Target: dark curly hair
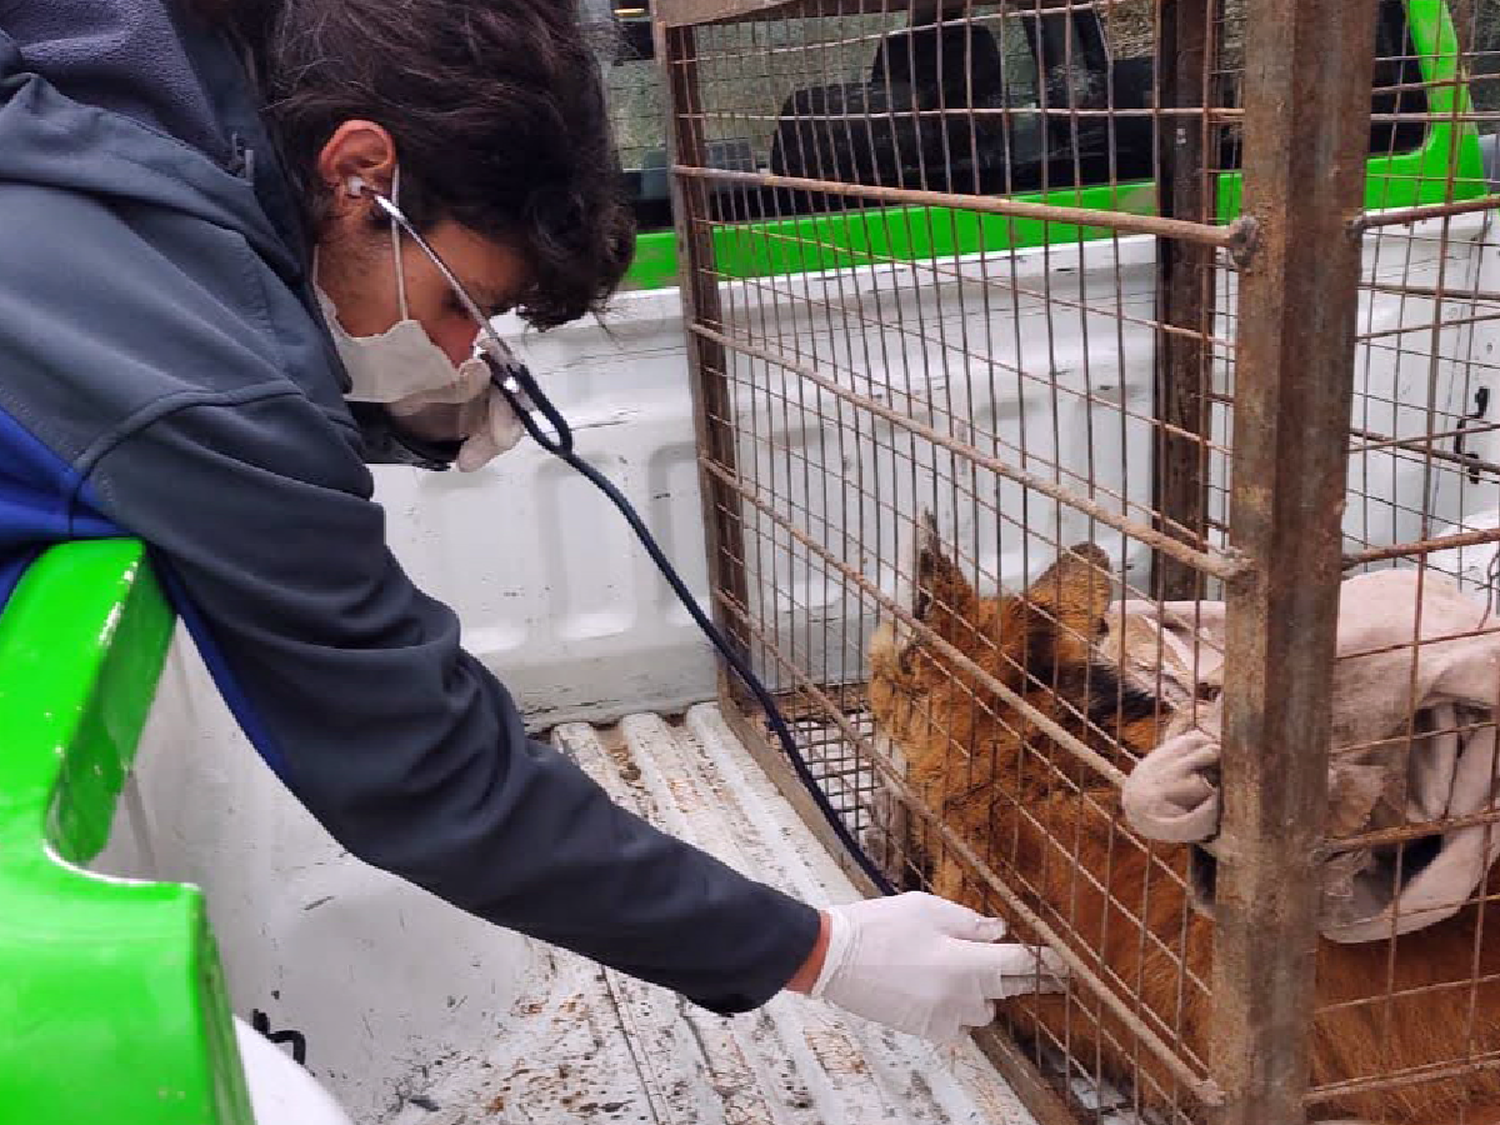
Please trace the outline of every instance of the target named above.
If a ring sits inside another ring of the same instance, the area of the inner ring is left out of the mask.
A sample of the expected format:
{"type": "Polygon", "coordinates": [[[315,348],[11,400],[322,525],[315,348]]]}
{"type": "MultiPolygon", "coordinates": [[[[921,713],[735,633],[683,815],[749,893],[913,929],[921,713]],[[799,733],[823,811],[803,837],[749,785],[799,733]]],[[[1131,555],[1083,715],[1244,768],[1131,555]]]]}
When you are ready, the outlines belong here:
{"type": "Polygon", "coordinates": [[[527,257],[535,282],[518,310],[533,326],[548,328],[600,309],[619,283],[632,257],[634,227],[608,119],[599,65],[571,0],[219,0],[252,47],[271,120],[314,229],[327,196],[315,173],[316,156],[341,122],[358,117],[378,122],[392,134],[402,169],[402,208],[421,229],[449,219],[486,236],[511,241],[527,257]]]}

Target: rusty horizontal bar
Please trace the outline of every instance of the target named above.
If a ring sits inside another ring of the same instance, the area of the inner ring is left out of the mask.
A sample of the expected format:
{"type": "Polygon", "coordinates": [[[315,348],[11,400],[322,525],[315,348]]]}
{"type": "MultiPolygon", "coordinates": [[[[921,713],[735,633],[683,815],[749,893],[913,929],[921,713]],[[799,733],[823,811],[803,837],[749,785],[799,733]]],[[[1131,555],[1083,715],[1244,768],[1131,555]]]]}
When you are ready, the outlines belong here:
{"type": "MultiPolygon", "coordinates": [[[[1341,838],[1327,840],[1319,848],[1320,860],[1349,849],[1399,844],[1433,835],[1500,822],[1500,807],[1492,807],[1484,811],[1425,823],[1417,823],[1341,838]]],[[[1487,726],[1493,730],[1493,723],[1487,726]]],[[[1445,731],[1436,733],[1452,733],[1445,731]]]]}
{"type": "MultiPolygon", "coordinates": [[[[956,479],[949,479],[949,483],[960,493],[1001,521],[1034,535],[1039,534],[1012,515],[1008,515],[997,501],[982,496],[956,479]]],[[[1168,516],[1127,497],[1118,490],[1096,483],[1095,493],[1118,500],[1124,505],[1185,534],[1192,534],[1168,516]]],[[[894,503],[884,500],[878,490],[847,480],[844,487],[898,518],[904,514],[894,503]]],[[[763,403],[780,403],[780,408],[801,411],[807,406],[784,388],[779,390],[765,387],[758,392],[763,403]]],[[[1031,454],[1032,460],[1054,471],[1060,477],[1086,482],[1088,478],[1084,473],[1038,454],[1031,454]]],[[[780,454],[798,462],[805,471],[822,472],[822,464],[804,452],[783,448],[780,454]]],[[[758,430],[737,423],[733,428],[740,437],[750,442],[768,443],[772,438],[758,430]]],[[[974,431],[999,446],[1025,454],[1026,450],[992,432],[974,427],[974,431]]],[[[959,421],[960,414],[943,409],[929,400],[922,403],[936,416],[959,421]]],[[[1094,396],[1068,391],[1086,402],[1096,402],[1110,409],[1114,404],[1094,396]]],[[[737,376],[731,378],[736,386],[755,389],[751,379],[737,376]]],[[[1224,454],[1223,447],[1204,441],[1201,447],[1215,454],[1224,454]]],[[[898,401],[912,402],[920,397],[904,393],[893,397],[898,401]]],[[[1141,419],[1144,415],[1121,410],[1123,417],[1141,419]]],[[[1183,432],[1162,423],[1160,429],[1170,433],[1183,432]]],[[[1132,528],[1144,528],[1147,524],[1131,524],[1132,528]]],[[[1067,544],[1051,543],[1060,549],[1067,544]]],[[[1130,523],[1128,516],[1119,517],[1130,523]]]]}
{"type": "MultiPolygon", "coordinates": [[[[1213,123],[1234,122],[1243,119],[1243,109],[1219,108],[1206,111],[1200,108],[1122,108],[1046,107],[1033,105],[1012,107],[999,106],[981,107],[959,106],[935,109],[890,110],[877,112],[839,113],[830,111],[799,113],[796,120],[800,122],[889,122],[893,117],[901,120],[944,117],[986,119],[1017,117],[1033,118],[1124,119],[1140,118],[1161,119],[1180,118],[1201,121],[1205,116],[1213,123]]],[[[730,110],[706,111],[698,115],[702,120],[774,123],[786,120],[781,114],[730,110]]],[[[715,55],[716,62],[733,55],[715,55]]],[[[877,41],[883,36],[870,37],[877,41]]]]}
{"type": "Polygon", "coordinates": [[[1361,290],[1400,296],[1440,299],[1446,301],[1500,304],[1500,291],[1490,290],[1438,287],[1363,280],[1360,285],[1361,290]]]}
{"type": "MultiPolygon", "coordinates": [[[[960,478],[948,480],[955,492],[996,517],[1000,524],[1018,528],[1022,533],[1040,539],[1059,551],[1068,545],[1053,541],[1027,524],[1026,520],[1007,513],[995,500],[981,496],[974,487],[966,487],[960,478]]],[[[906,515],[897,505],[883,498],[879,490],[851,480],[845,482],[846,490],[870,502],[878,509],[900,520],[906,515]]],[[[1163,526],[1189,534],[1188,530],[1166,515],[1144,507],[1139,501],[1131,501],[1115,490],[1099,487],[1098,492],[1119,499],[1133,509],[1143,510],[1151,518],[1160,520],[1163,526]]],[[[780,451],[785,458],[798,462],[804,471],[821,472],[823,465],[802,451],[783,447],[780,451]]],[[[779,393],[767,389],[764,393],[765,401],[781,403],[782,408],[804,409],[804,405],[785,392],[779,393]]],[[[770,441],[769,436],[737,423],[733,428],[734,432],[746,441],[765,444],[770,441]]],[[[1038,455],[1035,459],[1060,473],[1076,479],[1083,479],[1080,474],[1063,465],[1047,461],[1038,455]]],[[[821,519],[825,526],[831,526],[827,516],[815,516],[808,508],[801,508],[812,519],[821,519]]],[[[744,385],[746,380],[734,379],[736,385],[744,385]]],[[[1145,528],[1146,524],[1132,524],[1134,528],[1145,528]]],[[[956,416],[945,412],[943,416],[952,418],[956,416]]],[[[888,453],[892,447],[883,447],[888,453]]]]}
{"type": "Polygon", "coordinates": [[[1429,456],[1435,460],[1453,464],[1458,470],[1487,472],[1500,477],[1500,465],[1478,457],[1429,447],[1423,443],[1431,440],[1477,435],[1500,427],[1497,423],[1486,423],[1481,426],[1424,435],[1420,438],[1399,439],[1357,427],[1350,427],[1351,436],[1366,440],[1367,444],[1350,447],[1350,456],[1390,448],[1394,448],[1424,459],[1429,456]]]}
{"type": "Polygon", "coordinates": [[[657,21],[669,27],[683,27],[750,19],[810,15],[858,14],[870,11],[878,12],[889,7],[887,0],[655,0],[654,14],[657,21]]]}
{"type": "MultiPolygon", "coordinates": [[[[938,284],[977,285],[989,290],[1035,299],[1055,309],[1066,309],[1106,316],[1120,324],[1137,325],[1180,338],[1197,340],[1230,353],[1235,346],[1232,339],[1164,323],[1157,319],[1061,295],[1056,291],[1026,286],[994,274],[974,272],[972,266],[959,265],[945,266],[937,260],[911,260],[880,253],[868,247],[837,246],[838,254],[860,264],[897,266],[911,275],[930,274],[938,284]]],[[[770,284],[765,279],[747,278],[712,270],[712,274],[722,283],[735,283],[744,291],[838,312],[841,316],[921,339],[920,333],[900,326],[891,326],[868,314],[770,284]]],[[[966,358],[989,362],[999,369],[1051,386],[1050,382],[1016,364],[1001,362],[988,355],[948,343],[945,349],[966,358]]],[[[820,250],[831,248],[829,243],[818,238],[763,231],[756,235],[769,243],[820,250]]],[[[1152,415],[1125,410],[1118,403],[1109,403],[1110,409],[1153,422],[1152,415]]],[[[708,229],[720,225],[701,217],[693,220],[708,229]]],[[[1084,394],[1066,387],[1056,387],[1061,393],[1084,394]]],[[[1225,402],[1232,404],[1232,396],[1222,396],[1225,402]]]]}
{"type": "Polygon", "coordinates": [[[1461,639],[1493,635],[1500,631],[1500,617],[1495,617],[1494,624],[1486,626],[1482,624],[1476,628],[1460,632],[1421,637],[1380,646],[1368,647],[1339,654],[1338,660],[1350,660],[1387,653],[1421,648],[1461,639]]]}
{"type": "Polygon", "coordinates": [[[680,165],[674,165],[673,172],[683,177],[833,195],[905,205],[938,207],[1157,236],[1224,248],[1237,255],[1244,253],[1253,238],[1254,221],[1242,217],[1225,226],[1125,212],[1049,205],[1006,198],[908,188],[883,187],[753,172],[680,165]]]}
{"type": "Polygon", "coordinates": [[[1456,316],[1440,317],[1434,321],[1373,331],[1357,333],[1358,342],[1367,342],[1391,337],[1425,332],[1429,333],[1469,325],[1492,322],[1500,319],[1500,312],[1484,312],[1466,316],[1456,316]]]}
{"type": "Polygon", "coordinates": [[[1233,554],[1198,551],[1147,526],[1138,524],[1053,483],[978,450],[877,401],[842,386],[806,366],[771,351],[734,338],[695,322],[690,331],[734,351],[775,365],[809,380],[829,393],[930,442],[964,457],[967,462],[1013,481],[1090,516],[1097,521],[1218,579],[1233,580],[1248,572],[1248,562],[1233,554]]]}
{"type": "MultiPolygon", "coordinates": [[[[907,13],[915,6],[907,0],[655,0],[654,13],[656,20],[670,27],[680,27],[753,20],[883,14],[890,15],[907,13]]],[[[1013,5],[1021,13],[1053,8],[1077,11],[1089,9],[1109,10],[1110,0],[1021,0],[1013,5]]],[[[963,11],[967,8],[963,0],[951,1],[942,6],[955,11],[963,11]]],[[[931,26],[920,22],[916,26],[931,26]]]]}
{"type": "MultiPolygon", "coordinates": [[[[1079,981],[1151,1050],[1199,1103],[1209,1108],[1220,1104],[1223,1095],[1217,1086],[1197,1073],[1072,950],[1058,933],[1030,908],[1015,890],[906,785],[905,779],[872,749],[867,735],[857,730],[802,666],[787,658],[743,607],[728,603],[725,608],[740,618],[747,629],[799,683],[799,689],[825,706],[826,714],[851,742],[864,749],[864,754],[895,791],[905,807],[923,820],[942,841],[994,889],[1025,927],[1032,931],[1068,965],[1072,979],[1079,981]]],[[[808,540],[809,548],[819,548],[808,540]]]]}
{"type": "MultiPolygon", "coordinates": [[[[1404,123],[1428,125],[1449,125],[1466,123],[1495,122],[1497,113],[1480,111],[1467,113],[1429,112],[1402,112],[1370,113],[1369,120],[1373,123],[1404,123]]],[[[1460,180],[1478,182],[1481,177],[1454,177],[1460,180]]],[[[1413,84],[1403,88],[1408,89],[1421,89],[1421,84],[1413,84]]],[[[1436,179],[1441,177],[1429,177],[1429,179],[1436,179]]]]}
{"type": "Polygon", "coordinates": [[[1500,429],[1500,422],[1485,422],[1472,426],[1460,426],[1450,429],[1425,432],[1419,437],[1398,438],[1353,426],[1349,427],[1351,436],[1363,439],[1365,444],[1351,445],[1350,454],[1370,452],[1387,448],[1401,448],[1422,454],[1430,453],[1436,458],[1450,458],[1463,465],[1483,464],[1464,455],[1432,448],[1425,443],[1464,436],[1475,436],[1500,429]]]}
{"type": "MultiPolygon", "coordinates": [[[[988,119],[1016,117],[1074,119],[1172,119],[1205,120],[1212,124],[1238,124],[1244,120],[1244,109],[1235,107],[1193,108],[1096,108],[1061,106],[956,106],[947,108],[868,111],[855,113],[819,112],[798,113],[798,122],[862,122],[937,118],[988,119]]],[[[1435,114],[1414,112],[1398,113],[1371,113],[1370,123],[1393,124],[1448,124],[1492,122],[1500,118],[1500,113],[1435,114]]],[[[729,121],[775,123],[786,120],[779,114],[733,109],[717,111],[707,110],[692,116],[704,121],[729,121]]],[[[713,62],[722,63],[731,59],[752,57],[750,52],[724,52],[713,55],[713,62]]],[[[805,53],[808,47],[797,47],[761,53],[805,53]]],[[[883,36],[870,36],[871,41],[878,41],[883,36]]]]}
{"type": "MultiPolygon", "coordinates": [[[[1003,510],[1003,506],[991,499],[983,498],[972,488],[965,486],[961,480],[956,479],[949,482],[959,494],[996,517],[1001,525],[1019,529],[1022,533],[1039,539],[1055,549],[1062,551],[1068,544],[1056,542],[1027,524],[1024,518],[1019,519],[1003,510]]],[[[873,504],[875,508],[899,520],[907,515],[896,504],[884,499],[878,491],[852,480],[844,482],[847,490],[873,504]]],[[[803,452],[783,447],[782,452],[786,458],[796,460],[805,470],[818,468],[817,464],[803,452]]],[[[767,436],[737,423],[732,429],[734,433],[751,442],[766,442],[767,436]]],[[[827,515],[815,516],[804,506],[787,497],[788,502],[808,515],[809,519],[820,519],[824,526],[831,528],[832,524],[827,515]]],[[[789,395],[767,392],[767,397],[788,405],[794,404],[789,395]]],[[[1148,596],[1140,589],[1126,582],[1125,589],[1131,593],[1148,596]]],[[[1212,525],[1214,530],[1227,532],[1228,528],[1213,520],[1212,525]]],[[[1168,518],[1163,517],[1164,521],[1174,526],[1168,518]]],[[[1150,512],[1155,517],[1160,513],[1150,512]]],[[[1110,495],[1120,495],[1109,491],[1110,495]]]]}
{"type": "MultiPolygon", "coordinates": [[[[1462,723],[1436,730],[1409,730],[1403,733],[1382,738],[1340,744],[1334,748],[1334,753],[1341,757],[1357,751],[1413,746],[1453,734],[1469,734],[1482,730],[1496,730],[1497,722],[1492,719],[1487,721],[1462,723]]],[[[1340,837],[1337,843],[1360,842],[1363,837],[1340,837]]],[[[1448,825],[1447,819],[1437,822],[1418,823],[1415,827],[1425,830],[1428,824],[1436,823],[1442,826],[1448,825]]],[[[1413,825],[1409,823],[1406,827],[1381,830],[1392,832],[1404,832],[1413,825]]],[[[1491,633],[1500,631],[1498,625],[1491,633]]]]}
{"type": "MultiPolygon", "coordinates": [[[[1317,1013],[1322,1016],[1332,1012],[1347,1011],[1387,1004],[1395,1000],[1402,1000],[1433,993],[1475,989],[1479,986],[1500,982],[1500,974],[1490,973],[1479,973],[1473,976],[1458,980],[1441,980],[1426,984],[1401,988],[1393,988],[1377,996],[1366,996],[1318,1006],[1317,1013]]],[[[1483,896],[1483,901],[1492,901],[1491,896],[1483,896]]]]}
{"type": "Polygon", "coordinates": [[[1488,1052],[1467,1060],[1442,1064],[1430,1064],[1376,1077],[1352,1079],[1315,1088],[1306,1096],[1305,1105],[1315,1105],[1351,1094],[1395,1089],[1463,1076],[1479,1071],[1500,1068],[1500,1052],[1488,1052]]]}
{"type": "Polygon", "coordinates": [[[1447,217],[1490,210],[1500,206],[1500,195],[1490,195],[1477,199],[1406,207],[1367,213],[1352,220],[1349,225],[1351,232],[1357,234],[1376,228],[1420,222],[1431,219],[1447,217]]]}
{"type": "Polygon", "coordinates": [[[1480,530],[1370,549],[1343,555],[1343,569],[1378,561],[1403,558],[1415,555],[1424,555],[1455,547],[1476,546],[1500,541],[1500,528],[1480,530]]]}
{"type": "MultiPolygon", "coordinates": [[[[1062,549],[1067,544],[1052,542],[1028,526],[1025,520],[1006,513],[995,500],[983,497],[972,487],[967,487],[958,479],[950,479],[948,483],[961,495],[995,516],[1000,523],[1018,528],[1025,534],[1038,536],[1055,548],[1062,549]]],[[[1160,521],[1162,527],[1179,531],[1185,535],[1192,533],[1169,516],[1129,499],[1116,490],[1099,485],[1097,493],[1117,499],[1129,509],[1143,511],[1150,519],[1160,521]]],[[[898,519],[904,514],[895,504],[884,499],[879,491],[854,481],[845,481],[846,488],[898,519]]],[[[777,391],[767,387],[761,393],[763,401],[779,403],[783,409],[805,410],[805,405],[785,390],[777,391]]],[[[787,448],[781,451],[784,456],[799,463],[804,471],[821,472],[823,466],[804,452],[787,448]]],[[[1062,476],[1076,480],[1087,480],[1082,474],[1063,464],[1033,454],[1034,459],[1062,476]]],[[[744,441],[766,443],[769,436],[736,423],[732,428],[744,441]]],[[[1137,535],[1149,525],[1134,522],[1127,516],[1118,516],[1128,528],[1126,534],[1137,535]]],[[[978,432],[1009,449],[1018,449],[1016,445],[986,431],[978,432]]],[[[957,415],[930,404],[934,413],[955,420],[957,415]]],[[[748,379],[736,377],[731,380],[738,386],[753,386],[748,379]]],[[[1220,453],[1219,447],[1206,443],[1205,448],[1220,453]]],[[[1175,428],[1163,425],[1162,429],[1175,433],[1175,428]]],[[[973,446],[961,445],[963,449],[972,451],[973,446]]],[[[1141,417],[1127,411],[1126,417],[1141,417]]]]}

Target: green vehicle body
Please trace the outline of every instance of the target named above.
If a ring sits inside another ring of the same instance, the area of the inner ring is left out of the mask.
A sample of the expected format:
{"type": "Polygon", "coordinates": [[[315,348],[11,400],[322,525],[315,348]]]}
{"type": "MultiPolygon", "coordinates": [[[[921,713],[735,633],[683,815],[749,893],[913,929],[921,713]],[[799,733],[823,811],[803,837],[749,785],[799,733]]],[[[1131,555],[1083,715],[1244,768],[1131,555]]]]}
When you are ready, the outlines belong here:
{"type": "MultiPolygon", "coordinates": [[[[716,268],[723,278],[743,279],[845,268],[882,261],[907,261],[1065,244],[1111,237],[1111,230],[931,207],[896,207],[716,226],[713,233],[716,268]]],[[[1471,109],[1467,88],[1458,79],[1458,42],[1444,0],[1407,0],[1408,26],[1428,86],[1427,113],[1434,119],[1422,144],[1412,151],[1371,158],[1366,190],[1366,209],[1388,209],[1480,197],[1488,192],[1474,126],[1463,118],[1471,109]]],[[[1016,200],[1092,210],[1155,214],[1156,186],[1147,180],[1014,195],[1016,200]]],[[[678,249],[672,229],[639,233],[627,284],[644,290],[677,284],[678,249]]],[[[1225,223],[1240,213],[1242,175],[1228,172],[1218,178],[1218,219],[1225,223]]]]}
{"type": "MultiPolygon", "coordinates": [[[[133,541],[73,543],[48,550],[27,570],[0,618],[0,1125],[252,1125],[220,962],[200,891],[189,886],[110,879],[84,870],[106,842],[173,631],[174,619],[139,544],[133,541]]],[[[873,258],[904,260],[1109,238],[1107,230],[910,206],[719,227],[714,234],[719,267],[726,276],[743,278],[866,264],[873,258]]],[[[1442,0],[1408,0],[1410,28],[1429,87],[1428,111],[1437,119],[1419,149],[1370,160],[1366,205],[1375,210],[1478,197],[1487,191],[1476,133],[1462,118],[1470,105],[1456,68],[1457,37],[1442,0]]],[[[1131,183],[1017,196],[1028,201],[1150,214],[1156,205],[1153,184],[1131,183]]],[[[640,234],[629,282],[640,289],[673,284],[678,251],[672,231],[640,234]]],[[[1239,212],[1240,176],[1226,173],[1219,180],[1219,218],[1239,212]]]]}

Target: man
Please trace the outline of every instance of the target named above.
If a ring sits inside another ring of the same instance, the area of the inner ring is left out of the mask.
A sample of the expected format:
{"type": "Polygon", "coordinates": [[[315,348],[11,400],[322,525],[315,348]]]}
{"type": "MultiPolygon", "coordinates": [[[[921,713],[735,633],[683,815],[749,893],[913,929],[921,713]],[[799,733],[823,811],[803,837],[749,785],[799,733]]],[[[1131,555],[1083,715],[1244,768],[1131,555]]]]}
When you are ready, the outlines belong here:
{"type": "Polygon", "coordinates": [[[785,987],[811,992],[893,1026],[943,1039],[991,1018],[993,999],[1041,983],[1035,957],[1018,946],[992,946],[1000,925],[930,896],[906,896],[820,911],[746,878],[626,813],[553,749],[526,740],[521,717],[500,684],[462,648],[453,612],[414,588],[388,551],[365,460],[444,440],[463,468],[475,468],[516,440],[515,418],[472,357],[480,315],[515,308],[541,329],[600,308],[626,268],[632,243],[596,67],[570,5],[552,0],[302,0],[187,7],[185,0],[0,0],[0,601],[36,552],[59,540],[127,534],[143,538],[234,714],[267,764],[348,850],[480,916],[675,990],[719,1013],[746,1011],[785,987]]]}

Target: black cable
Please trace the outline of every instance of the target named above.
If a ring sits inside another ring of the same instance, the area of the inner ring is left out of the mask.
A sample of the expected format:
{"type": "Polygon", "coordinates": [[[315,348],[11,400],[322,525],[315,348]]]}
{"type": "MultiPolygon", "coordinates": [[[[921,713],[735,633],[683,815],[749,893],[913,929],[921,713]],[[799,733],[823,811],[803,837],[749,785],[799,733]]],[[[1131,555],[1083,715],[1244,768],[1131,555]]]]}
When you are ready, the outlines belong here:
{"type": "MultiPolygon", "coordinates": [[[[704,613],[631,504],[612,483],[576,455],[570,425],[536,383],[526,366],[516,359],[456,275],[391,199],[372,189],[373,200],[433,261],[493,347],[480,347],[477,353],[489,368],[492,384],[503,394],[532,439],[575,469],[604,493],[629,524],[663,576],[706,637],[755,696],[792,767],[839,839],[878,888],[889,895],[895,889],[881,870],[870,860],[813,776],[772,696],[740,655],[704,613]],[[540,412],[554,432],[550,434],[535,421],[532,411],[540,412]]],[[[426,447],[406,439],[391,443],[398,456],[424,463],[452,460],[457,448],[426,447]]]]}
{"type": "Polygon", "coordinates": [[[773,697],[745,660],[701,608],[632,505],[611,481],[575,453],[571,428],[550,400],[542,393],[525,367],[518,364],[502,370],[491,360],[495,384],[507,398],[531,438],[585,477],[608,498],[632,530],[695,623],[758,701],[791,766],[836,835],[869,878],[885,895],[895,892],[892,883],[864,851],[809,769],[773,697]],[[532,416],[533,408],[543,415],[556,434],[548,434],[532,416]],[[514,379],[515,388],[506,384],[514,379]]]}

